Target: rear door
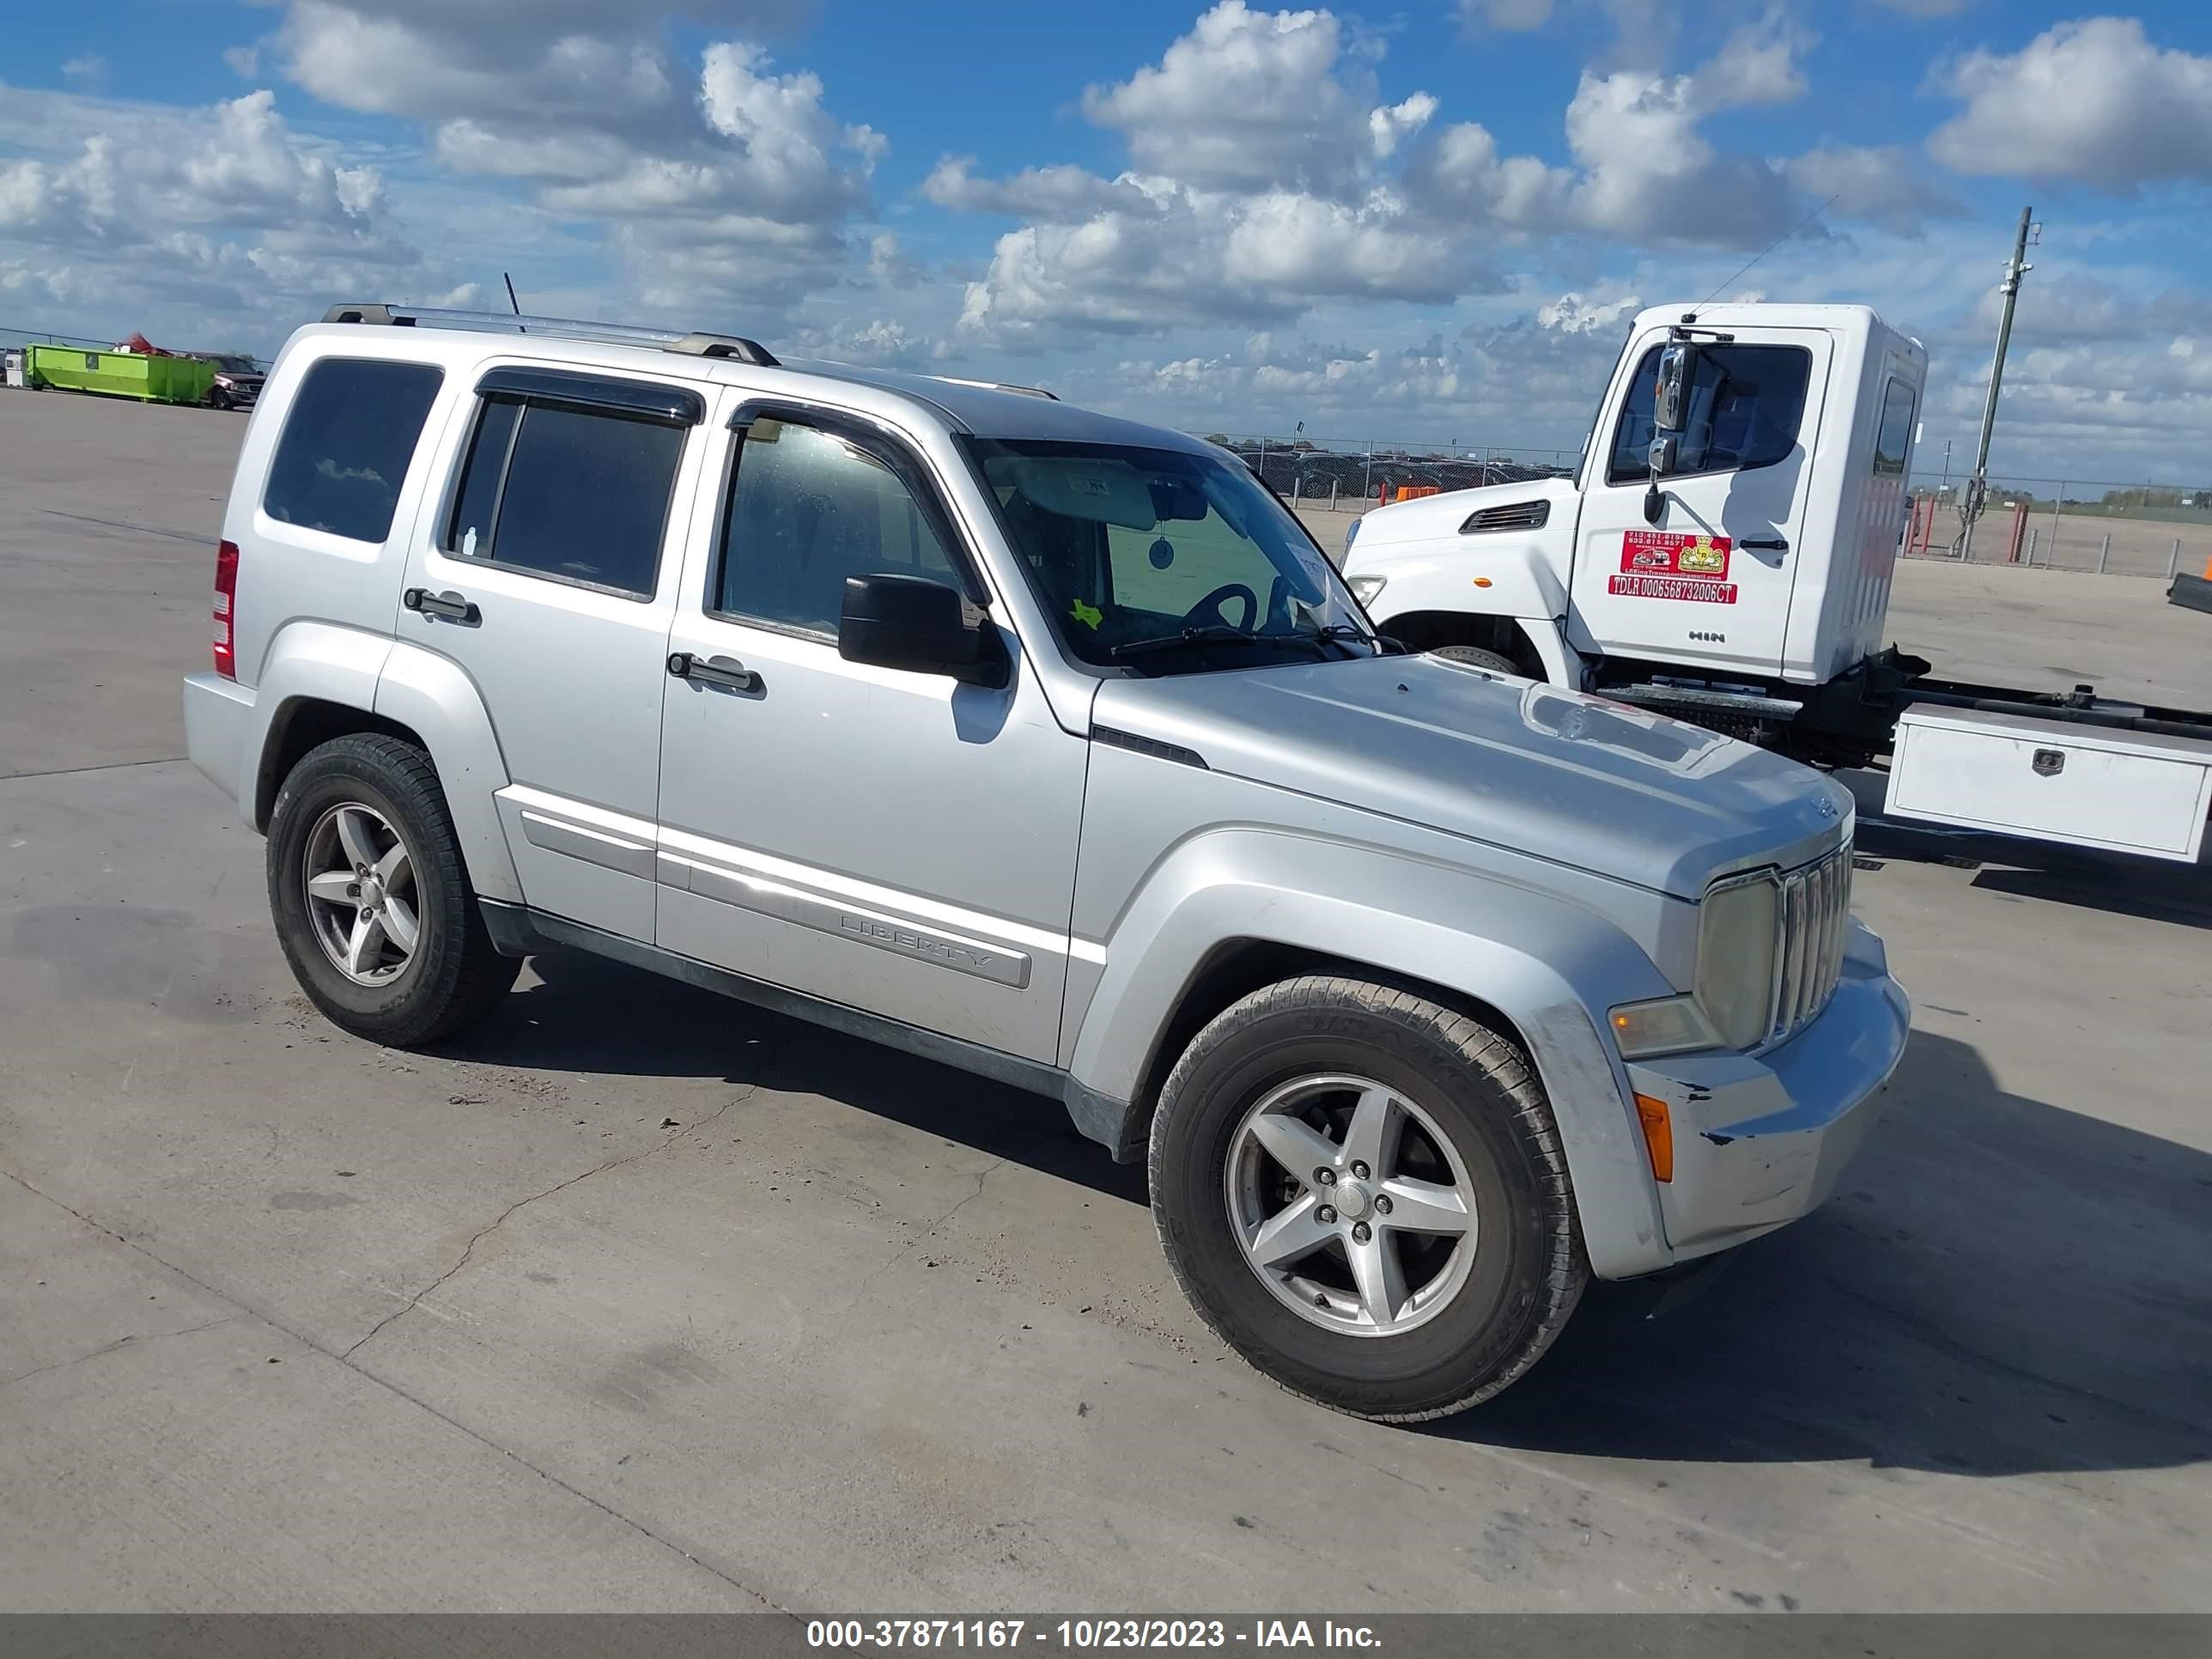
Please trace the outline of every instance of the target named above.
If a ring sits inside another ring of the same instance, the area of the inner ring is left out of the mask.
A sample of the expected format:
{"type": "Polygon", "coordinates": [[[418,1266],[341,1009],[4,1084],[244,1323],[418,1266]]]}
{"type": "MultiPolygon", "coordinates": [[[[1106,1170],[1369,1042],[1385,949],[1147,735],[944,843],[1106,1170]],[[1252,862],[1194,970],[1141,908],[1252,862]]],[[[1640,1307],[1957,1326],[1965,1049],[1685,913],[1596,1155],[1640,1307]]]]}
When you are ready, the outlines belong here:
{"type": "Polygon", "coordinates": [[[413,534],[398,637],[448,657],[472,680],[489,712],[510,781],[495,798],[526,901],[536,908],[644,942],[652,939],[654,919],[653,842],[664,665],[684,530],[700,464],[704,398],[689,386],[512,363],[484,370],[444,452],[456,456],[443,489],[431,495],[413,534]]]}
{"type": "Polygon", "coordinates": [[[1809,492],[1812,440],[1819,429],[1832,356],[1831,338],[1821,330],[1737,329],[1730,343],[1701,341],[1679,471],[1663,483],[1664,507],[1655,525],[1644,514],[1657,363],[1666,331],[1655,329],[1638,342],[1588,468],[1571,591],[1577,645],[1610,656],[1653,659],[1770,677],[1779,675],[1809,492]]]}

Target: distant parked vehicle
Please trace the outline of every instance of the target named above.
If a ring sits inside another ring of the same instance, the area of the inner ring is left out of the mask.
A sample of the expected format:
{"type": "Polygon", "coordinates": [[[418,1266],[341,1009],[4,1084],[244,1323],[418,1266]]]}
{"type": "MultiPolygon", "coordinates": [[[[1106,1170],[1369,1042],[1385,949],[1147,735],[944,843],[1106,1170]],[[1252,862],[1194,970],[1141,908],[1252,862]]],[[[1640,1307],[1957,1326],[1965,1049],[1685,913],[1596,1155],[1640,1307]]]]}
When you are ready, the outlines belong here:
{"type": "Polygon", "coordinates": [[[265,375],[252,358],[242,355],[212,354],[204,360],[215,365],[216,371],[205,398],[210,406],[220,410],[250,409],[258,401],[265,375]]]}

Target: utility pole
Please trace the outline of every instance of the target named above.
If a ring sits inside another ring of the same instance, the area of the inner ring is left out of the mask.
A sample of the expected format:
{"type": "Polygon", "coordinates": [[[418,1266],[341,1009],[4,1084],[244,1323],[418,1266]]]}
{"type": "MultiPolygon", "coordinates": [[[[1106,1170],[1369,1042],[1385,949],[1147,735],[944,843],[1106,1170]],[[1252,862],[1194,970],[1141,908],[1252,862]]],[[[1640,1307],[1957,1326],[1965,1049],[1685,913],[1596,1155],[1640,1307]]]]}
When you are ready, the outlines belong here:
{"type": "Polygon", "coordinates": [[[2032,220],[2032,207],[2022,208],[2014,245],[2000,290],[2003,297],[2001,321],[1981,426],[1975,466],[1965,486],[1960,506],[1961,525],[1956,555],[1962,560],[1970,559],[1974,526],[1983,513],[1986,496],[1986,473],[2002,377],[2021,277],[2033,268],[2024,258],[2033,237],[2039,229],[2032,220]]]}

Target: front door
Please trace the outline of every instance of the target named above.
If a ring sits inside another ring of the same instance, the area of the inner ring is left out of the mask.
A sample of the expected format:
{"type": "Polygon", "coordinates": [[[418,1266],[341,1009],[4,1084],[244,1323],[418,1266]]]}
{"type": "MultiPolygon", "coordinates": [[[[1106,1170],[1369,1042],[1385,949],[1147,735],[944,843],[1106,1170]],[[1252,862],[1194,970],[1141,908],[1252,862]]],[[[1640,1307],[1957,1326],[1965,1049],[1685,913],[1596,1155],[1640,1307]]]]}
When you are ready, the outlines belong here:
{"type": "Polygon", "coordinates": [[[1577,647],[1611,657],[1648,658],[1770,678],[1779,675],[1809,490],[1811,438],[1818,431],[1831,355],[1829,337],[1819,330],[1739,329],[1731,343],[1700,342],[1677,471],[1662,483],[1663,508],[1655,524],[1645,518],[1655,386],[1663,330],[1643,341],[1624,383],[1616,386],[1605,441],[1589,456],[1572,583],[1572,630],[1577,647]]]}
{"type": "Polygon", "coordinates": [[[888,571],[930,577],[980,600],[989,592],[923,459],[890,433],[831,411],[741,410],[708,531],[696,538],[669,647],[671,670],[662,726],[658,942],[663,948],[770,982],[1036,1060],[1055,1060],[1088,744],[1058,726],[1011,633],[1014,667],[1003,690],[842,660],[836,640],[846,577],[888,571]]]}
{"type": "Polygon", "coordinates": [[[653,842],[665,659],[684,530],[701,462],[704,400],[696,391],[623,377],[580,374],[525,364],[490,368],[460,411],[454,476],[428,497],[411,543],[399,637],[451,659],[488,708],[509,781],[495,797],[526,899],[532,907],[644,942],[653,936],[653,842]]]}

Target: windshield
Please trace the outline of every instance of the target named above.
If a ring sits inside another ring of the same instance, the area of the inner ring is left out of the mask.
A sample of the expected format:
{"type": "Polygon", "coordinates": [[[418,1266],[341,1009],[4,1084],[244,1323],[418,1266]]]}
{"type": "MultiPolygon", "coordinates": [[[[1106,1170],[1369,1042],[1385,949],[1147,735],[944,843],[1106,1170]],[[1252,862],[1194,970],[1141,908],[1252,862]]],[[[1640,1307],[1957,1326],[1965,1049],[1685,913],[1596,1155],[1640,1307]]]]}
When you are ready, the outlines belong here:
{"type": "Polygon", "coordinates": [[[1376,646],[1359,610],[1312,538],[1243,465],[1202,453],[1102,444],[970,439],[969,450],[998,504],[1012,546],[1070,654],[1087,663],[1166,674],[1372,653],[1376,646]]]}

